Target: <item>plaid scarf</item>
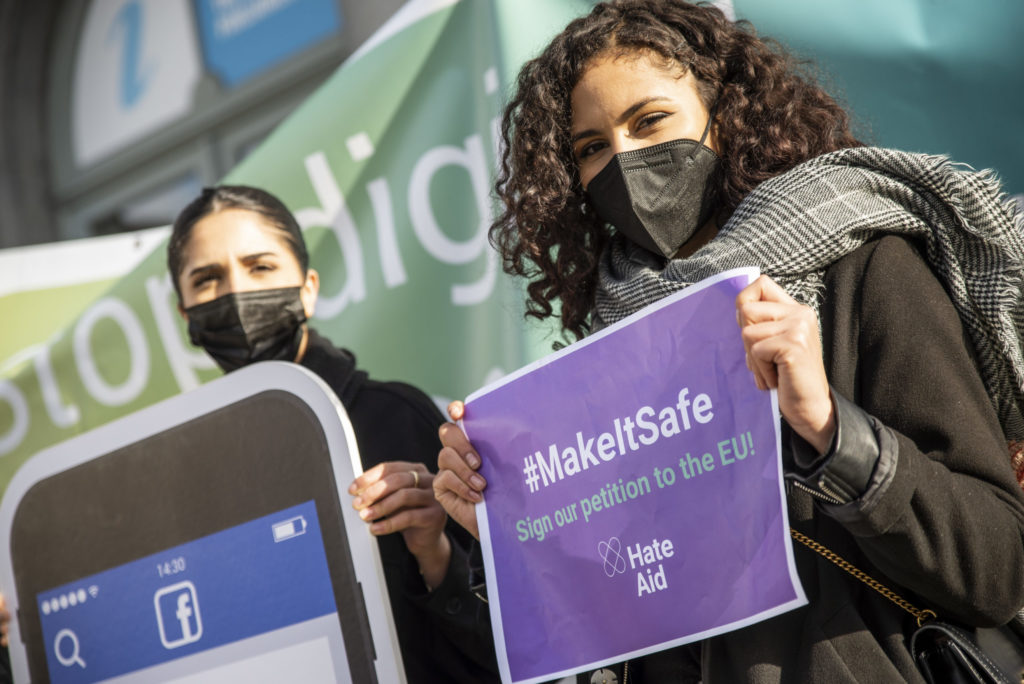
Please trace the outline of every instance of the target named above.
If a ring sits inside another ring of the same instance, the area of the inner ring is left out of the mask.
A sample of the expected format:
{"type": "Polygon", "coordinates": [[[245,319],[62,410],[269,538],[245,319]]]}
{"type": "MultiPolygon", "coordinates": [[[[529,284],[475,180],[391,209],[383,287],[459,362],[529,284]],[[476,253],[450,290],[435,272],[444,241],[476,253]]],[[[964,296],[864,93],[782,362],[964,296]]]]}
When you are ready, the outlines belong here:
{"type": "MultiPolygon", "coordinates": [[[[973,343],[982,377],[1008,440],[1024,440],[1024,222],[1014,202],[1003,194],[993,171],[976,172],[943,158],[864,146],[825,154],[759,185],[744,199],[713,240],[688,258],[665,261],[617,237],[611,241],[600,262],[594,321],[596,328],[611,324],[657,300],[702,279],[733,267],[757,266],[787,290],[791,296],[817,310],[821,302],[824,272],[830,265],[867,242],[885,234],[904,235],[922,246],[925,258],[944,285],[973,343]]],[[[1024,455],[1017,454],[1018,480],[1024,482],[1024,455]]]]}

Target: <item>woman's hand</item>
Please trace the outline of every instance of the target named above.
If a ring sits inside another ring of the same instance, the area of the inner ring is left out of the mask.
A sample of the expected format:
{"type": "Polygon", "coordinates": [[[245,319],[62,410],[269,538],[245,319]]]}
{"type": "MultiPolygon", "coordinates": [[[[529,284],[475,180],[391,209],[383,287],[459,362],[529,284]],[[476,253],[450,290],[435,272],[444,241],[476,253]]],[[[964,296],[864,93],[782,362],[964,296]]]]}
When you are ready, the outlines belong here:
{"type": "Polygon", "coordinates": [[[11,615],[6,606],[6,602],[2,594],[0,594],[0,646],[4,647],[8,647],[8,642],[9,624],[11,619],[11,615]]]}
{"type": "MultiPolygon", "coordinates": [[[[466,436],[458,426],[452,423],[446,423],[438,430],[442,444],[438,459],[438,474],[433,481],[434,495],[450,516],[472,534],[474,538],[479,539],[479,532],[476,517],[475,504],[483,500],[482,492],[486,486],[486,481],[476,470],[480,467],[481,461],[466,436]]],[[[458,400],[448,405],[448,414],[454,422],[460,420],[464,414],[464,404],[458,400]]]]}
{"type": "Polygon", "coordinates": [[[378,464],[355,479],[348,489],[354,497],[352,504],[363,520],[369,523],[371,533],[377,536],[400,532],[407,547],[417,560],[426,585],[432,589],[440,585],[447,571],[451,554],[450,542],[444,532],[447,515],[433,495],[432,486],[435,476],[421,463],[393,461],[378,464]]]}
{"type": "Polygon", "coordinates": [[[737,316],[746,352],[746,360],[760,389],[777,388],[780,412],[794,430],[822,454],[829,450],[835,431],[835,417],[823,361],[817,319],[813,310],[797,302],[769,277],[762,275],[742,291],[736,298],[737,316]]]}

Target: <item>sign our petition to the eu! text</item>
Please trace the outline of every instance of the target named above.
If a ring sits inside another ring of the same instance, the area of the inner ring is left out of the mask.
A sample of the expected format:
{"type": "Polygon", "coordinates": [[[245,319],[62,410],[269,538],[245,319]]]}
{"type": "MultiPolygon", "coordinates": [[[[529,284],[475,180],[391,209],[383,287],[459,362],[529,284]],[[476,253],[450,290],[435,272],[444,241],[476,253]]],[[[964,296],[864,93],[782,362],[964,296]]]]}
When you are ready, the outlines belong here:
{"type": "Polygon", "coordinates": [[[735,317],[735,296],[758,275],[755,269],[737,269],[695,284],[580,342],[535,363],[468,397],[463,428],[481,455],[488,484],[484,503],[477,507],[495,640],[503,682],[539,682],[740,628],[807,603],[793,565],[779,453],[779,420],[775,393],[758,390],[748,369],[735,317]]]}

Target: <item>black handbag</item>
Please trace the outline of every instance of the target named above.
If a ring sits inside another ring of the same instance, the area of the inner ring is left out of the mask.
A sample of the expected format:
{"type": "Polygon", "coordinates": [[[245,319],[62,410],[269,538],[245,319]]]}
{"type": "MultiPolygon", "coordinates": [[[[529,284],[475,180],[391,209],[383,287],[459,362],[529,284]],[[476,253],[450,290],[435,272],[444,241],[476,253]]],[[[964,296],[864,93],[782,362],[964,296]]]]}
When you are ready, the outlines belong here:
{"type": "Polygon", "coordinates": [[[970,633],[953,625],[934,619],[922,623],[911,637],[910,648],[920,672],[929,684],[968,684],[979,682],[994,684],[1016,684],[977,643],[970,633]]]}
{"type": "Polygon", "coordinates": [[[1021,684],[1024,680],[1024,610],[1008,625],[999,629],[978,630],[975,634],[952,624],[939,620],[933,611],[918,609],[879,581],[871,577],[819,543],[791,528],[790,532],[792,537],[884,596],[917,619],[917,627],[910,639],[910,651],[921,674],[928,684],[1021,684]],[[983,638],[992,653],[986,652],[979,643],[983,638]],[[1007,674],[1012,669],[1016,675],[1007,674]]]}

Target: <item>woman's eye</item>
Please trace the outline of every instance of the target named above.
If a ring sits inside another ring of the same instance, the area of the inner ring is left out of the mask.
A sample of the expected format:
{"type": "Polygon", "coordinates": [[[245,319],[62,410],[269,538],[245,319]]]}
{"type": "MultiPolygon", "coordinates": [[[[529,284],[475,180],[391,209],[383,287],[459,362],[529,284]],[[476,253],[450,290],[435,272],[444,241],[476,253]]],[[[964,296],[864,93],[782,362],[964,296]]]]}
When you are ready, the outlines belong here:
{"type": "Polygon", "coordinates": [[[644,129],[657,123],[668,116],[668,114],[663,112],[656,112],[645,115],[638,120],[636,126],[637,130],[644,129]]]}
{"type": "Polygon", "coordinates": [[[217,278],[213,275],[205,275],[197,278],[193,281],[192,286],[194,289],[198,289],[212,282],[217,278]]]}
{"type": "Polygon", "coordinates": [[[250,271],[255,272],[269,272],[275,270],[275,266],[268,264],[255,264],[250,271]]]}
{"type": "Polygon", "coordinates": [[[582,160],[598,152],[605,147],[605,143],[597,141],[585,145],[578,151],[577,155],[578,159],[582,160]]]}

